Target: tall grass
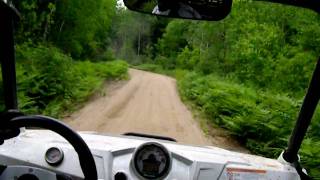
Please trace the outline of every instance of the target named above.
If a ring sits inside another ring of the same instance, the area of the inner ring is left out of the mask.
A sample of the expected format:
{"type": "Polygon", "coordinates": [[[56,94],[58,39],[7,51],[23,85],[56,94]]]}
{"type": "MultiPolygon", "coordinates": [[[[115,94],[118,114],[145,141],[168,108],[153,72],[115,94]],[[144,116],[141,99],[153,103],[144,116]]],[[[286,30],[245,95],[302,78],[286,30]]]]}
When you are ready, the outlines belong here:
{"type": "MultiPolygon", "coordinates": [[[[288,139],[293,127],[301,105],[301,100],[296,100],[280,94],[272,94],[246,87],[242,85],[222,79],[214,75],[203,76],[196,73],[186,73],[178,82],[179,91],[183,99],[190,101],[196,105],[199,109],[205,113],[210,120],[233,133],[233,135],[243,143],[254,153],[268,157],[275,158],[279,156],[281,152],[287,145],[288,139]]],[[[318,110],[300,152],[302,161],[304,165],[314,177],[320,177],[320,136],[319,131],[320,115],[318,110]]]]}
{"type": "MultiPolygon", "coordinates": [[[[22,112],[29,114],[42,114],[52,116],[58,118],[62,116],[67,111],[75,110],[76,105],[82,103],[102,86],[104,81],[110,79],[121,79],[127,77],[128,64],[123,61],[97,62],[95,63],[88,61],[75,61],[69,56],[64,54],[58,49],[54,47],[47,47],[43,46],[31,47],[23,45],[17,47],[17,77],[18,85],[19,107],[22,112]]],[[[2,107],[3,110],[3,103],[1,103],[2,107]]],[[[1,98],[0,101],[4,102],[1,98]]],[[[2,92],[1,87],[0,92],[2,92]]]]}

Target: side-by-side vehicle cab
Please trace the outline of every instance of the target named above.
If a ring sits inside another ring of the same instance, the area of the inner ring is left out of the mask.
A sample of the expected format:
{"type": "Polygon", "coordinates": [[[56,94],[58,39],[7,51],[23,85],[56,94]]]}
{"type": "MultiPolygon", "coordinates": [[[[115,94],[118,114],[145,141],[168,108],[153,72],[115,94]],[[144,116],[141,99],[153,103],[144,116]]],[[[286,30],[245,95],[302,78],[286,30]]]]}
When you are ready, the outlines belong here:
{"type": "MultiPolygon", "coordinates": [[[[49,117],[26,115],[19,111],[17,103],[14,42],[13,31],[13,24],[18,23],[19,14],[10,1],[0,0],[0,55],[5,104],[6,110],[0,114],[0,180],[73,180],[82,179],[91,180],[104,179],[108,180],[145,179],[200,180],[212,180],[216,179],[223,180],[289,180],[310,179],[305,170],[300,166],[298,152],[320,98],[320,60],[317,64],[298,118],[287,147],[277,159],[270,159],[253,155],[234,152],[211,146],[193,146],[178,144],[175,139],[135,133],[129,133],[119,136],[108,135],[91,132],[76,132],[62,122],[49,117]]],[[[175,1],[165,0],[125,0],[124,2],[128,9],[160,16],[199,20],[223,20],[232,10],[232,0],[179,0],[175,1]]],[[[269,0],[273,2],[297,6],[320,12],[320,0],[269,0]]]]}

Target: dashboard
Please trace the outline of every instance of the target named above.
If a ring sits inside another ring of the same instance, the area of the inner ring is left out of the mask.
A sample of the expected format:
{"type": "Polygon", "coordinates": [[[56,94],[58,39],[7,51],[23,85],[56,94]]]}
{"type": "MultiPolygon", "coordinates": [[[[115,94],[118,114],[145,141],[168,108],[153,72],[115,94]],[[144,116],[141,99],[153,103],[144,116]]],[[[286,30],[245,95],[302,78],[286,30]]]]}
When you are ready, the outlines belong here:
{"type": "MultiPolygon", "coordinates": [[[[270,159],[252,155],[233,152],[218,148],[209,146],[205,147],[184,145],[173,142],[161,140],[136,137],[104,135],[88,132],[82,132],[81,135],[90,148],[94,157],[98,173],[98,178],[102,180],[131,180],[139,179],[146,180],[151,179],[194,180],[198,179],[209,180],[219,179],[223,180],[260,179],[298,180],[299,177],[294,168],[288,164],[282,163],[278,160],[270,159]]],[[[53,180],[74,180],[83,179],[83,174],[80,167],[77,154],[72,147],[60,136],[47,130],[27,130],[17,137],[7,141],[0,147],[0,180],[4,179],[21,180],[40,180],[44,179],[53,180]]]]}

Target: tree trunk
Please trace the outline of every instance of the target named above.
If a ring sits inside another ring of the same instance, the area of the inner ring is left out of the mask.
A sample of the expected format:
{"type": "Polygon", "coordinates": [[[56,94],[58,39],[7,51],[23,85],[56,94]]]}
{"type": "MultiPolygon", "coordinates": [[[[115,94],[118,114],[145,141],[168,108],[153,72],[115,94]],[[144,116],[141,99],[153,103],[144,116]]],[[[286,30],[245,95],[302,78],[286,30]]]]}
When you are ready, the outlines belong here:
{"type": "Polygon", "coordinates": [[[44,32],[43,37],[43,41],[46,41],[48,33],[49,33],[49,29],[51,24],[50,20],[51,22],[51,18],[53,14],[54,10],[54,8],[52,8],[47,18],[44,32]]]}

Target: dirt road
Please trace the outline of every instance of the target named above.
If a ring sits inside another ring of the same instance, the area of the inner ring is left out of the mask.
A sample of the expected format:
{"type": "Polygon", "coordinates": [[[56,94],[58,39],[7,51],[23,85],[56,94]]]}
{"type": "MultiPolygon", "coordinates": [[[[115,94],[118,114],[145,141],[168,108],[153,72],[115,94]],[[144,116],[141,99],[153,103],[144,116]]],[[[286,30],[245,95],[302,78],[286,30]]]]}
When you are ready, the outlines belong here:
{"type": "Polygon", "coordinates": [[[66,122],[76,129],[82,131],[94,131],[107,133],[120,134],[127,132],[137,132],[171,137],[176,139],[178,142],[197,145],[219,145],[223,147],[227,144],[232,146],[228,139],[211,139],[206,137],[199,126],[197,121],[194,120],[191,113],[181,101],[177,92],[175,79],[165,76],[133,69],[129,69],[130,80],[126,83],[117,87],[107,88],[108,91],[106,96],[96,98],[90,102],[83,108],[66,119],[66,122]]]}

